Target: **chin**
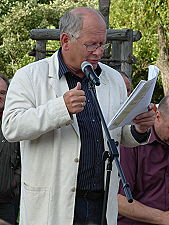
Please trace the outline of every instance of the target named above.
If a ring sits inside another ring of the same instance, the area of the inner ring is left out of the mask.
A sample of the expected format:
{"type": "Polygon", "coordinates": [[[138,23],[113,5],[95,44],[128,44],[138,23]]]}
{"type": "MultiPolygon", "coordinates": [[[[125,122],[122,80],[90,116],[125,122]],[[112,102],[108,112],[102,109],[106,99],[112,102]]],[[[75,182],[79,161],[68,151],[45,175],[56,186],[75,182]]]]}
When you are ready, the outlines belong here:
{"type": "Polygon", "coordinates": [[[90,62],[92,65],[94,69],[96,69],[98,64],[98,62],[93,63],[95,62],[90,62]]]}
{"type": "Polygon", "coordinates": [[[93,66],[94,70],[96,69],[98,64],[94,64],[93,66]]]}

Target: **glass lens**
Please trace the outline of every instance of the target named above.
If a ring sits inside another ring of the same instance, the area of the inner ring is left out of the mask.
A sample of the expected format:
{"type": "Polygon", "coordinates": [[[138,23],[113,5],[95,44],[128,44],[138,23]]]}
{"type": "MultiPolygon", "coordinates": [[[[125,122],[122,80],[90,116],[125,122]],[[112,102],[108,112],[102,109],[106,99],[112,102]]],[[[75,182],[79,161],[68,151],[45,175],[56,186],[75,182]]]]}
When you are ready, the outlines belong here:
{"type": "Polygon", "coordinates": [[[3,95],[4,95],[8,92],[4,90],[0,90],[0,94],[3,95]]]}
{"type": "Polygon", "coordinates": [[[86,47],[87,51],[94,51],[98,48],[102,48],[103,50],[107,49],[110,45],[110,43],[105,43],[107,44],[97,45],[87,45],[86,47]]]}

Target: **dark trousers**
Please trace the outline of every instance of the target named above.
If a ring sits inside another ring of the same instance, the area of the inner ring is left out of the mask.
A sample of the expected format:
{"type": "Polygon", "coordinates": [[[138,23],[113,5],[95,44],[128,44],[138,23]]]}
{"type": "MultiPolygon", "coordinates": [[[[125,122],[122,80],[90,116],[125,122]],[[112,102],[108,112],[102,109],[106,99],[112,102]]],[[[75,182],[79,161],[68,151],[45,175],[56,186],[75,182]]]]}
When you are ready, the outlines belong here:
{"type": "MultiPolygon", "coordinates": [[[[76,197],[75,207],[74,216],[74,221],[73,225],[101,225],[102,212],[103,206],[103,197],[99,199],[92,200],[88,198],[84,197],[76,197]]],[[[104,224],[107,225],[107,223],[104,224]]]]}
{"type": "Polygon", "coordinates": [[[17,222],[17,218],[19,210],[19,198],[15,198],[14,201],[13,201],[10,203],[0,203],[0,219],[2,219],[7,222],[11,224],[11,225],[15,225],[17,224],[16,220],[17,222]]]}

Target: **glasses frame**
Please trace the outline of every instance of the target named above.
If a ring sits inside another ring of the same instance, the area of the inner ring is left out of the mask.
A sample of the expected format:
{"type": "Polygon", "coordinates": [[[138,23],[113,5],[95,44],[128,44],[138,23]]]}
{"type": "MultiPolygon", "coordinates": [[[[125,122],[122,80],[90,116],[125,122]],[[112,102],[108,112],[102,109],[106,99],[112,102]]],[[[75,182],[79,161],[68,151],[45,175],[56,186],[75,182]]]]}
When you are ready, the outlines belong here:
{"type": "Polygon", "coordinates": [[[88,52],[93,52],[97,50],[99,48],[100,48],[104,51],[106,49],[110,47],[110,43],[100,44],[92,44],[90,45],[84,44],[80,41],[73,35],[71,33],[71,37],[73,38],[83,46],[85,47],[88,52]]]}
{"type": "Polygon", "coordinates": [[[6,95],[7,93],[7,91],[5,90],[0,90],[0,95],[6,95]]]}

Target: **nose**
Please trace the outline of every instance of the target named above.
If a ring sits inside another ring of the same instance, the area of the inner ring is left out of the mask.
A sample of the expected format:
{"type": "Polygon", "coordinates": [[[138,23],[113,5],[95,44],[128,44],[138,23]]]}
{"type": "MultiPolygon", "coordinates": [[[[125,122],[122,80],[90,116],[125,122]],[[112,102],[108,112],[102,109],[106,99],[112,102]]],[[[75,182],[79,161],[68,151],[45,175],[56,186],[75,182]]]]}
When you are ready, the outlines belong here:
{"type": "Polygon", "coordinates": [[[99,55],[100,56],[101,55],[102,56],[104,52],[104,50],[102,46],[98,46],[95,50],[94,52],[93,50],[93,54],[99,55]]]}

